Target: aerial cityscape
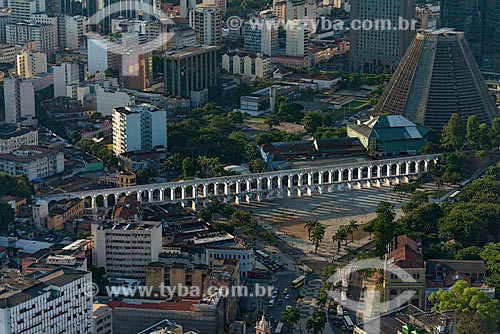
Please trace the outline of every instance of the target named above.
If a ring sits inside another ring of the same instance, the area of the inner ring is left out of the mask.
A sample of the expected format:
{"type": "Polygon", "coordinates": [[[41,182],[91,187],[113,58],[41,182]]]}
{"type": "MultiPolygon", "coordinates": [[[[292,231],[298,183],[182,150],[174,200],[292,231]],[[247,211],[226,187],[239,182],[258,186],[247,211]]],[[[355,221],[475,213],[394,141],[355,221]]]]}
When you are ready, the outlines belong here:
{"type": "Polygon", "coordinates": [[[481,0],[5,0],[0,7],[0,334],[500,334],[500,0],[481,0]]]}

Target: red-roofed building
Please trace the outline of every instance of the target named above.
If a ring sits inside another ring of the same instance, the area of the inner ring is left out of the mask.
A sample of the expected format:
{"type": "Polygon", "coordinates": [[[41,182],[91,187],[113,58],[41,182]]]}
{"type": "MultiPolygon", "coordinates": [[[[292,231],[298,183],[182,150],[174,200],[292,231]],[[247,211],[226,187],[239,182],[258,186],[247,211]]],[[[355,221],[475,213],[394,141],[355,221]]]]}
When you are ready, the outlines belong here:
{"type": "Polygon", "coordinates": [[[425,305],[425,264],[418,243],[409,236],[399,236],[397,239],[396,248],[386,255],[384,275],[384,293],[386,301],[393,300],[406,291],[411,291],[415,293],[408,303],[423,309],[425,305]]]}

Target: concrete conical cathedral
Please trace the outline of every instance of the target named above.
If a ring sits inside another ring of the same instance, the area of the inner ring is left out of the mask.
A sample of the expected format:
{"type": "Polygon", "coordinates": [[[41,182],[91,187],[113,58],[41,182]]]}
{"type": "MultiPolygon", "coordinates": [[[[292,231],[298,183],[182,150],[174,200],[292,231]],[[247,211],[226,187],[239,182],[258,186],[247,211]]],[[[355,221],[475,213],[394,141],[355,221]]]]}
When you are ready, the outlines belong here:
{"type": "Polygon", "coordinates": [[[402,114],[414,122],[425,125],[439,131],[448,121],[453,113],[458,113],[466,121],[469,115],[478,115],[480,122],[491,123],[491,119],[499,115],[494,99],[489,91],[472,54],[465,40],[462,32],[456,32],[452,29],[445,28],[437,30],[424,30],[418,32],[407,51],[375,108],[376,112],[381,113],[402,114]]]}

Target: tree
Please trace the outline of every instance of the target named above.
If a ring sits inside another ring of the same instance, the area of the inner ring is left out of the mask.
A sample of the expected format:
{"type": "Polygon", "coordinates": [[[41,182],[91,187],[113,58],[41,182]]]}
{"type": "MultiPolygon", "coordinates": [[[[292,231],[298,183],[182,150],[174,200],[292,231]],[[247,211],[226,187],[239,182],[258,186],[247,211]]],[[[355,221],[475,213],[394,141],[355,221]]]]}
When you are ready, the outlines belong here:
{"type": "Polygon", "coordinates": [[[462,118],[455,112],[450,118],[447,124],[443,127],[441,138],[441,142],[443,146],[453,148],[457,151],[463,144],[465,139],[466,133],[465,127],[462,118]]]}
{"type": "Polygon", "coordinates": [[[163,163],[163,171],[168,172],[176,175],[177,177],[180,173],[180,166],[182,165],[183,161],[180,154],[178,153],[173,153],[166,158],[163,163]]]}
{"type": "Polygon", "coordinates": [[[497,148],[500,147],[500,117],[497,117],[492,120],[492,125],[490,129],[489,134],[490,140],[492,145],[497,148]]]}
{"type": "Polygon", "coordinates": [[[376,212],[377,216],[374,221],[374,245],[376,249],[377,255],[383,255],[387,249],[387,245],[391,242],[395,235],[395,226],[394,221],[395,215],[394,206],[388,202],[383,201],[379,203],[376,212]]]}
{"type": "Polygon", "coordinates": [[[482,245],[486,239],[487,227],[487,223],[470,210],[461,206],[456,206],[438,222],[439,236],[445,240],[449,240],[453,239],[460,242],[465,246],[482,245]]]}
{"type": "Polygon", "coordinates": [[[315,310],[312,316],[307,320],[306,325],[306,330],[311,331],[312,329],[313,334],[317,334],[322,333],[325,327],[326,319],[325,309],[321,308],[316,310],[315,310]]]}
{"type": "Polygon", "coordinates": [[[359,225],[357,221],[355,220],[350,220],[349,223],[348,229],[351,235],[351,242],[353,242],[353,239],[354,231],[357,231],[359,229],[359,225]]]}
{"type": "Polygon", "coordinates": [[[479,117],[476,115],[472,115],[467,118],[466,132],[466,138],[470,145],[472,145],[475,149],[479,149],[481,146],[481,136],[479,130],[479,124],[480,126],[479,117]]]}
{"type": "Polygon", "coordinates": [[[341,243],[347,236],[344,229],[338,229],[332,238],[333,243],[334,242],[337,241],[337,253],[340,252],[341,247],[341,243]]]}
{"type": "Polygon", "coordinates": [[[10,224],[14,223],[15,219],[15,213],[13,209],[8,204],[4,203],[0,203],[0,231],[2,231],[6,232],[10,224]]]}
{"type": "Polygon", "coordinates": [[[254,173],[260,173],[268,171],[268,166],[263,160],[259,159],[252,159],[249,164],[250,170],[254,173]]]}
{"type": "Polygon", "coordinates": [[[495,288],[497,292],[500,288],[500,243],[489,243],[484,246],[483,250],[480,255],[482,260],[485,262],[488,275],[487,282],[489,286],[495,288]]]}
{"type": "Polygon", "coordinates": [[[491,139],[489,135],[489,128],[487,124],[483,123],[482,122],[479,126],[479,131],[478,129],[480,142],[479,145],[479,149],[483,150],[487,150],[491,149],[492,144],[491,139]]]}
{"type": "Polygon", "coordinates": [[[460,260],[479,260],[481,259],[481,255],[482,249],[479,247],[475,246],[471,246],[458,250],[455,255],[455,259],[460,260]]]}
{"type": "Polygon", "coordinates": [[[212,219],[212,213],[211,211],[204,208],[202,208],[197,212],[196,216],[208,222],[210,222],[212,219]]]}
{"type": "Polygon", "coordinates": [[[304,126],[305,129],[309,132],[316,132],[316,130],[320,127],[328,126],[331,122],[330,116],[320,111],[314,111],[308,113],[303,117],[302,122],[304,126]]]}
{"type": "Polygon", "coordinates": [[[185,179],[189,179],[194,177],[196,172],[194,161],[189,157],[185,157],[182,162],[183,178],[185,179]]]}
{"type": "Polygon", "coordinates": [[[281,318],[282,321],[285,322],[288,328],[290,333],[293,333],[293,329],[295,325],[300,319],[300,315],[299,310],[295,307],[291,307],[283,312],[281,318]]]}
{"type": "Polygon", "coordinates": [[[280,124],[280,119],[278,115],[276,114],[270,114],[265,118],[264,122],[269,128],[270,131],[274,126],[279,126],[280,124]]]}
{"type": "Polygon", "coordinates": [[[402,206],[402,211],[406,214],[419,207],[429,202],[429,198],[428,194],[423,191],[419,190],[415,190],[411,195],[409,201],[402,206]]]}
{"type": "Polygon", "coordinates": [[[136,174],[136,182],[138,185],[142,185],[150,183],[149,182],[149,174],[146,170],[142,169],[140,170],[138,170],[136,174]]]}
{"type": "Polygon", "coordinates": [[[478,289],[470,287],[466,281],[459,281],[454,284],[452,288],[447,291],[440,290],[430,295],[429,299],[434,305],[432,310],[442,312],[451,311],[455,311],[457,316],[457,324],[464,320],[463,317],[467,317],[471,315],[478,314],[482,316],[478,325],[486,327],[487,331],[480,333],[491,333],[497,330],[497,322],[500,317],[500,301],[492,299],[485,293],[478,289]]]}
{"type": "Polygon", "coordinates": [[[308,238],[310,241],[311,237],[311,232],[314,227],[319,224],[319,221],[317,220],[309,220],[305,222],[304,228],[306,228],[308,232],[308,238]]]}
{"type": "Polygon", "coordinates": [[[319,243],[323,240],[325,233],[325,225],[319,223],[313,227],[311,231],[310,239],[315,245],[315,251],[314,251],[316,254],[319,247],[319,243]]]}
{"type": "Polygon", "coordinates": [[[443,210],[437,203],[428,203],[418,207],[411,211],[401,218],[400,218],[398,222],[404,232],[404,233],[415,236],[419,238],[423,238],[430,235],[438,232],[438,221],[443,215],[443,210]]]}

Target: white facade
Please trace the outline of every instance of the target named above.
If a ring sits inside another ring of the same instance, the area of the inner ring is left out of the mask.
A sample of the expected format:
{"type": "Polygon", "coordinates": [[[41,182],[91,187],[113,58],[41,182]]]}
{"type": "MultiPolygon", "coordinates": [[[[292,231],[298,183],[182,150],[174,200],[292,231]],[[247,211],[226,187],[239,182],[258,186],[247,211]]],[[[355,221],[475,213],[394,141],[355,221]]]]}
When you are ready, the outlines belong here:
{"type": "Polygon", "coordinates": [[[101,88],[96,91],[97,107],[97,111],[103,116],[111,116],[114,108],[130,106],[135,104],[135,100],[134,96],[125,92],[113,90],[114,91],[109,91],[101,88]]]}
{"type": "Polygon", "coordinates": [[[9,290],[3,290],[0,297],[4,302],[0,307],[0,333],[5,334],[30,333],[60,333],[87,334],[92,332],[92,297],[87,294],[85,288],[92,283],[91,273],[66,267],[62,267],[46,273],[39,275],[32,281],[21,277],[10,281],[10,277],[4,278],[1,285],[12,286],[9,290]]]}
{"type": "Polygon", "coordinates": [[[128,152],[145,149],[150,149],[159,146],[167,147],[167,121],[166,110],[158,108],[148,104],[142,104],[129,107],[122,107],[113,109],[112,115],[113,129],[113,149],[115,154],[119,155],[123,153],[128,152]]]}
{"type": "Polygon", "coordinates": [[[112,321],[112,309],[105,304],[93,304],[93,326],[94,330],[93,334],[113,334],[112,321]]]}
{"type": "Polygon", "coordinates": [[[24,125],[31,125],[36,124],[35,117],[35,93],[33,84],[31,81],[15,78],[4,78],[4,91],[5,113],[5,122],[9,124],[14,124],[21,123],[24,125]]]}
{"type": "Polygon", "coordinates": [[[222,57],[222,68],[228,72],[235,75],[241,75],[254,78],[265,79],[269,78],[271,71],[271,58],[265,56],[261,54],[249,54],[247,55],[238,53],[234,54],[230,53],[231,54],[224,54],[222,57]]]}
{"type": "Polygon", "coordinates": [[[27,128],[22,128],[18,131],[14,132],[11,134],[0,134],[0,154],[6,154],[11,152],[19,148],[24,145],[37,146],[38,144],[38,130],[31,130],[27,128]]]}
{"type": "Polygon", "coordinates": [[[286,56],[294,56],[307,57],[308,55],[309,35],[305,23],[298,20],[293,21],[289,21],[287,26],[286,37],[286,56]]]}
{"type": "Polygon", "coordinates": [[[31,78],[39,74],[47,72],[47,55],[43,53],[30,50],[25,50],[21,54],[16,55],[16,65],[17,75],[22,78],[31,78]]]}
{"type": "Polygon", "coordinates": [[[272,50],[278,47],[278,31],[279,23],[277,17],[266,17],[268,18],[255,17],[246,22],[244,26],[244,50],[248,52],[261,52],[271,57],[272,50]]]}
{"type": "Polygon", "coordinates": [[[35,224],[39,227],[46,226],[45,224],[46,224],[45,220],[48,215],[49,215],[48,202],[44,200],[37,200],[35,204],[33,205],[32,210],[33,220],[35,224]]]}
{"type": "MultiPolygon", "coordinates": [[[[16,60],[16,49],[14,46],[4,45],[0,45],[0,62],[3,63],[14,63],[16,60]]],[[[3,32],[5,33],[5,29],[3,32]]],[[[0,29],[2,29],[1,26],[0,29]]]]}
{"type": "Polygon", "coordinates": [[[6,27],[6,43],[10,45],[24,45],[28,42],[34,42],[35,50],[41,52],[48,54],[54,53],[57,43],[57,39],[54,33],[54,29],[52,25],[38,24],[20,22],[15,24],[8,24],[6,27]]]}
{"type": "Polygon", "coordinates": [[[70,85],[79,83],[79,64],[75,63],[64,63],[53,67],[54,87],[54,97],[66,96],[67,92],[67,86],[70,85]]]}
{"type": "Polygon", "coordinates": [[[41,13],[45,11],[45,0],[8,0],[8,6],[10,9],[12,17],[12,22],[19,22],[24,21],[26,22],[30,20],[31,14],[37,13],[41,13]]]}
{"type": "Polygon", "coordinates": [[[59,45],[61,48],[74,49],[84,46],[83,41],[86,24],[86,18],[82,16],[61,16],[58,21],[59,31],[59,45]]]}
{"type": "Polygon", "coordinates": [[[152,262],[158,261],[158,256],[162,251],[162,226],[160,222],[156,223],[150,222],[125,222],[123,223],[112,222],[101,224],[92,224],[92,258],[96,267],[104,267],[108,277],[113,278],[145,279],[145,270],[148,264],[152,262]]]}
{"type": "Polygon", "coordinates": [[[240,275],[245,278],[251,270],[252,271],[255,263],[254,254],[253,248],[244,246],[238,247],[213,247],[207,246],[206,252],[207,260],[207,264],[213,267],[215,259],[231,259],[240,261],[240,275]]]}
{"type": "Polygon", "coordinates": [[[88,55],[88,68],[89,74],[94,74],[99,71],[100,72],[104,72],[108,67],[108,51],[109,43],[99,40],[91,39],[87,39],[88,55]]]}
{"type": "Polygon", "coordinates": [[[202,4],[198,4],[189,14],[190,26],[195,30],[196,34],[197,43],[203,45],[208,45],[217,46],[221,44],[222,38],[222,15],[220,10],[216,5],[202,4]]]}
{"type": "Polygon", "coordinates": [[[48,25],[52,28],[54,39],[54,44],[57,48],[58,44],[58,18],[56,17],[51,17],[46,14],[42,13],[36,13],[30,15],[30,23],[37,24],[48,25]]]}
{"type": "Polygon", "coordinates": [[[0,171],[8,174],[12,176],[18,176],[25,175],[30,181],[39,178],[45,178],[64,171],[64,153],[35,146],[23,146],[9,154],[4,154],[0,155],[0,171]]]}

